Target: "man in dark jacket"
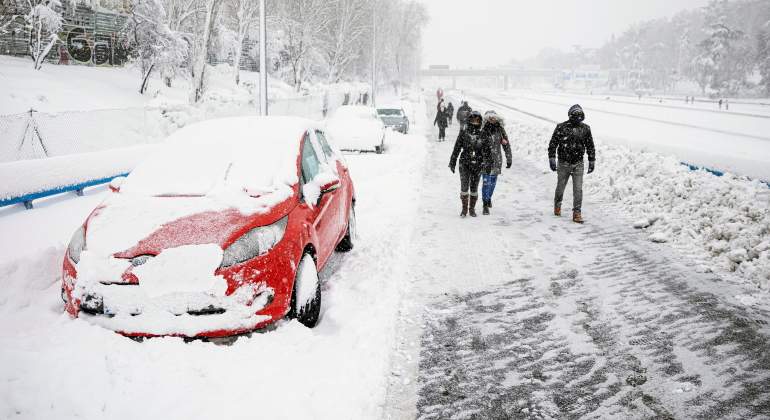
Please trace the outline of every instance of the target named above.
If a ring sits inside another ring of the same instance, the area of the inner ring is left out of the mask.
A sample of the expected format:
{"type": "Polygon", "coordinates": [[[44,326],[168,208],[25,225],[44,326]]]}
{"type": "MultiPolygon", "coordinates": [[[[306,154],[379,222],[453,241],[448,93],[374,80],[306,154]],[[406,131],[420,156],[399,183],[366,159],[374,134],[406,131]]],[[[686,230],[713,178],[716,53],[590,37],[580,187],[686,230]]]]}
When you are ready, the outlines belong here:
{"type": "Polygon", "coordinates": [[[446,114],[449,127],[450,125],[451,127],[454,114],[454,107],[452,103],[453,102],[448,102],[446,110],[446,114]]]}
{"type": "Polygon", "coordinates": [[[482,117],[478,111],[472,111],[467,120],[466,128],[461,130],[459,134],[450,159],[449,168],[454,174],[459,156],[459,168],[461,184],[461,195],[460,195],[462,206],[461,217],[466,217],[469,213],[472,217],[476,217],[475,207],[478,197],[478,187],[480,179],[483,161],[484,147],[484,142],[481,135],[482,117]]]}
{"type": "Polygon", "coordinates": [[[457,119],[461,130],[463,129],[467,121],[468,116],[471,114],[472,110],[467,101],[463,101],[461,105],[457,111],[457,119]]]}
{"type": "Polygon", "coordinates": [[[492,198],[496,185],[498,176],[502,173],[503,153],[505,153],[506,163],[506,168],[510,168],[512,164],[512,156],[510,143],[501,118],[497,115],[495,111],[487,111],[484,116],[484,122],[482,130],[482,138],[485,144],[482,173],[482,198],[483,210],[482,214],[487,215],[491,214],[489,210],[492,206],[492,198]]]}
{"type": "Polygon", "coordinates": [[[589,163],[588,174],[592,173],[595,168],[595,149],[590,127],[582,122],[585,118],[583,109],[578,105],[574,105],[568,110],[569,121],[558,124],[549,143],[548,152],[549,161],[551,170],[557,172],[558,178],[554,201],[554,212],[555,216],[561,216],[561,206],[566,185],[570,177],[572,177],[573,187],[573,221],[577,223],[583,223],[582,212],[582,187],[584,171],[584,155],[587,154],[589,163]]]}

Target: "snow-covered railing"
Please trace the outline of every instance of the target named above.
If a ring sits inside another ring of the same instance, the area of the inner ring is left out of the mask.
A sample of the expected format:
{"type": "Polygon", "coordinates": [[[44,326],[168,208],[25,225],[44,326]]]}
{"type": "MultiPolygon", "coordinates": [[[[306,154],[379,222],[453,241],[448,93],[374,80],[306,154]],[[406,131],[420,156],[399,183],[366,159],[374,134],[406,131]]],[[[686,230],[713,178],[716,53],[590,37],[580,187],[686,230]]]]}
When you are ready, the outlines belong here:
{"type": "Polygon", "coordinates": [[[28,209],[32,207],[33,200],[71,191],[81,194],[84,188],[109,182],[115,177],[127,175],[137,163],[151,152],[154,146],[138,146],[129,148],[116,149],[105,151],[61,156],[49,158],[26,160],[0,164],[0,179],[4,180],[0,188],[0,207],[14,204],[23,203],[28,209]]]}

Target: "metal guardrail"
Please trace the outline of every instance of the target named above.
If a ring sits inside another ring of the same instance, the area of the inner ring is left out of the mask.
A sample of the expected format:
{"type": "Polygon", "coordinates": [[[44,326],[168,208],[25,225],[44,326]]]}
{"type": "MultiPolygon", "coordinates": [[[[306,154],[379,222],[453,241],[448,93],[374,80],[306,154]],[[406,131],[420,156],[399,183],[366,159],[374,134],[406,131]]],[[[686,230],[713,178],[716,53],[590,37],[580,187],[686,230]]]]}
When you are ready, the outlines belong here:
{"type": "Polygon", "coordinates": [[[67,192],[75,191],[78,196],[82,196],[85,188],[103,184],[111,182],[114,179],[123,176],[127,176],[129,173],[123,173],[112,176],[69,185],[61,186],[43,191],[5,199],[0,199],[0,207],[22,203],[28,210],[33,208],[33,200],[52,196],[67,192]]]}

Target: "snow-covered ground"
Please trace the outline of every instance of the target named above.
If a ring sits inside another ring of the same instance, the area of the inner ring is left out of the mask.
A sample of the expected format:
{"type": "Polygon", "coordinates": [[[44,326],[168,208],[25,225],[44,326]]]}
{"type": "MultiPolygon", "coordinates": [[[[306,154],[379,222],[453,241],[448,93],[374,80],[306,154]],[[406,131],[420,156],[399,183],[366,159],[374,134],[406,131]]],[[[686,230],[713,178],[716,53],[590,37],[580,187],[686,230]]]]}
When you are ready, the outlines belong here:
{"type": "MultiPolygon", "coordinates": [[[[563,94],[557,96],[528,91],[497,92],[479,91],[484,98],[495,102],[494,106],[505,110],[506,106],[525,111],[552,121],[560,122],[566,120],[566,111],[572,104],[579,103],[583,106],[595,137],[636,150],[648,150],[674,156],[682,161],[699,166],[770,181],[770,110],[761,109],[748,105],[731,105],[730,111],[712,112],[699,106],[687,107],[676,104],[670,107],[654,106],[648,103],[636,103],[627,100],[617,101],[603,97],[563,94]],[[748,107],[745,115],[741,114],[742,107],[748,107]]],[[[517,114],[526,121],[549,126],[553,123],[517,114]]],[[[472,92],[466,92],[470,98],[474,97],[472,92]]]]}
{"type": "Polygon", "coordinates": [[[250,418],[265,416],[272,418],[376,418],[382,415],[398,310],[404,290],[406,253],[420,191],[426,143],[421,133],[427,123],[422,116],[414,126],[413,135],[387,134],[388,154],[357,154],[346,156],[357,191],[358,240],[352,253],[336,257],[321,275],[324,281],[324,304],[320,326],[311,330],[294,321],[282,323],[273,331],[240,338],[231,347],[202,342],[186,343],[176,338],[161,338],[138,343],[97,326],[71,319],[63,313],[58,281],[62,256],[70,235],[106,193],[104,186],[87,190],[85,196],[64,195],[41,200],[33,211],[24,211],[19,207],[0,209],[0,278],[3,288],[0,301],[0,418],[250,418]]]}
{"type": "MultiPolygon", "coordinates": [[[[770,190],[766,184],[734,175],[718,177],[703,171],[691,171],[680,163],[686,157],[667,155],[664,149],[639,147],[635,142],[641,138],[636,131],[627,131],[630,144],[618,144],[614,139],[603,134],[600,113],[587,111],[587,123],[593,128],[597,151],[597,171],[585,179],[586,193],[616,207],[618,215],[649,234],[650,240],[657,242],[671,242],[682,251],[693,256],[699,271],[717,271],[725,273],[735,281],[753,284],[764,291],[759,294],[765,301],[770,283],[770,190]]],[[[480,98],[470,104],[481,109],[494,109],[508,117],[510,124],[508,130],[516,133],[512,145],[515,154],[534,163],[540,170],[547,172],[547,148],[554,125],[505,107],[509,104],[527,112],[539,113],[543,111],[541,107],[530,108],[528,103],[501,99],[493,94],[492,99],[480,98]]],[[[770,151],[770,142],[757,142],[757,156],[762,156],[765,145],[770,151]]],[[[659,136],[676,141],[668,131],[661,131],[659,136]]],[[[722,145],[714,151],[729,153],[730,147],[722,145]]],[[[553,109],[547,117],[562,120],[553,109]]],[[[612,120],[610,130],[620,122],[612,120]]]]}

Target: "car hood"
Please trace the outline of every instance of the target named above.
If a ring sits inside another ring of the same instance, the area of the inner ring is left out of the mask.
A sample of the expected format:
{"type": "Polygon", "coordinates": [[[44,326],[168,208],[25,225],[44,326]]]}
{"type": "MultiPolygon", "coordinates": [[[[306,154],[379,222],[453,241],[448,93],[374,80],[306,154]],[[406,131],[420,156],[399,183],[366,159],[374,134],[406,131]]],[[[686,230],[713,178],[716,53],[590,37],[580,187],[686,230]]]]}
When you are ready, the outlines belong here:
{"type": "Polygon", "coordinates": [[[87,222],[86,231],[86,248],[89,252],[103,257],[130,258],[146,254],[156,255],[166,249],[189,245],[216,244],[223,248],[231,241],[233,236],[251,225],[256,226],[273,222],[288,212],[293,201],[290,195],[273,193],[257,198],[247,196],[239,203],[215,197],[152,197],[118,194],[113,195],[92,213],[87,222]]]}

